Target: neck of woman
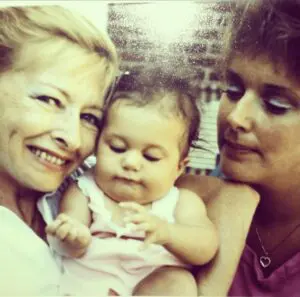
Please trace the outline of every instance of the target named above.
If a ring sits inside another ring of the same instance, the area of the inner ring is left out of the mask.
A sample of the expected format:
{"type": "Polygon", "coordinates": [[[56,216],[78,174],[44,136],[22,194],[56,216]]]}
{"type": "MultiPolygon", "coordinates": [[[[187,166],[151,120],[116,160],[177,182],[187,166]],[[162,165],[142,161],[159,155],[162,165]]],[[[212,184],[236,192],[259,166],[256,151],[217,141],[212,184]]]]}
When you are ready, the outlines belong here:
{"type": "Polygon", "coordinates": [[[37,210],[36,207],[37,199],[41,197],[42,193],[29,189],[25,187],[21,187],[16,181],[11,179],[8,175],[0,172],[0,206],[6,207],[13,212],[23,220],[29,227],[33,228],[33,226],[37,210]]]}
{"type": "Polygon", "coordinates": [[[258,256],[264,276],[267,277],[274,271],[284,263],[290,259],[300,251],[300,244],[299,240],[300,232],[300,192],[299,187],[281,188],[279,186],[272,188],[260,186],[254,186],[260,195],[260,202],[253,219],[247,239],[247,243],[258,256]],[[269,261],[268,265],[265,261],[269,261]]]}
{"type": "Polygon", "coordinates": [[[289,187],[283,188],[275,187],[273,188],[261,186],[254,186],[260,195],[261,199],[255,215],[256,219],[263,225],[274,224],[283,224],[295,221],[299,221],[300,217],[300,188],[298,184],[297,186],[293,187],[289,187]]]}

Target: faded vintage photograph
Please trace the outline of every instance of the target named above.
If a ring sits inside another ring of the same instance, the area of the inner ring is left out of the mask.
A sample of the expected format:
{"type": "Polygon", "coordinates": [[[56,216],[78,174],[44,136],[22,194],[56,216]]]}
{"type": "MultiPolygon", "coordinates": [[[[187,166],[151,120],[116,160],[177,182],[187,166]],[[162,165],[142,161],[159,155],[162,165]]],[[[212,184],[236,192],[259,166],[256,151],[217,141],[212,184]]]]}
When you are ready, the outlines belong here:
{"type": "Polygon", "coordinates": [[[300,1],[293,0],[101,1],[29,1],[1,1],[0,6],[0,253],[0,296],[260,296],[264,297],[299,296],[300,265],[300,194],[298,178],[300,171],[300,141],[297,135],[300,125],[300,1]]]}

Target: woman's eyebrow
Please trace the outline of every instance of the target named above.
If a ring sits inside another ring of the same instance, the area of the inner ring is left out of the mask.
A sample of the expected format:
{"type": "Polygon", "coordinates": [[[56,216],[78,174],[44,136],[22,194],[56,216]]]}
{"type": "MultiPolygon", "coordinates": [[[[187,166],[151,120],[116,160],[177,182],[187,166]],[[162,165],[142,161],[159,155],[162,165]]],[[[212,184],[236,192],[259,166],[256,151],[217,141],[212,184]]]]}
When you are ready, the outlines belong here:
{"type": "Polygon", "coordinates": [[[96,109],[102,111],[100,112],[104,112],[105,108],[99,105],[95,105],[96,104],[87,107],[90,109],[96,109]]]}
{"type": "Polygon", "coordinates": [[[56,85],[46,82],[42,81],[39,82],[43,85],[45,85],[51,88],[56,90],[61,93],[64,97],[66,97],[67,100],[70,100],[70,95],[64,90],[56,85]]]}
{"type": "Polygon", "coordinates": [[[292,90],[291,91],[288,87],[280,85],[268,83],[269,84],[265,84],[265,89],[267,89],[271,91],[287,92],[293,93],[292,90]]]}
{"type": "MultiPolygon", "coordinates": [[[[56,85],[47,82],[41,81],[39,82],[43,85],[45,85],[59,92],[70,102],[71,100],[70,95],[64,90],[56,85]]],[[[88,108],[93,109],[97,109],[101,111],[102,112],[104,112],[104,107],[103,107],[99,105],[94,104],[90,106],[88,106],[88,108]]]]}
{"type": "Polygon", "coordinates": [[[273,92],[277,94],[285,94],[295,100],[299,101],[300,97],[300,94],[298,94],[289,88],[285,86],[273,84],[265,84],[264,89],[268,92],[273,92]]]}
{"type": "Polygon", "coordinates": [[[228,69],[225,73],[225,77],[227,80],[231,80],[235,82],[240,82],[241,84],[243,80],[242,79],[239,75],[239,74],[232,70],[233,69],[228,69]]]}

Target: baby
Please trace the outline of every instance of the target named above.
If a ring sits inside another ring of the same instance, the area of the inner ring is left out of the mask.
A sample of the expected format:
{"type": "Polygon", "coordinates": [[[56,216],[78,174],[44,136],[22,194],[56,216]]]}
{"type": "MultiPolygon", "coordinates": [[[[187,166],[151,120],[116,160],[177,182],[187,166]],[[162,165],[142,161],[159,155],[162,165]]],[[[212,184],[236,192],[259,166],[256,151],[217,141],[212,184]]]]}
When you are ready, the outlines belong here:
{"type": "Polygon", "coordinates": [[[60,204],[60,213],[54,221],[48,225],[46,231],[57,239],[49,241],[64,255],[63,260],[64,272],[61,282],[61,293],[67,295],[131,295],[136,285],[155,270],[163,266],[179,266],[188,268],[192,265],[202,265],[211,260],[217,251],[218,241],[215,228],[207,216],[205,207],[201,199],[192,192],[185,189],[179,189],[174,186],[175,181],[183,172],[188,162],[189,147],[198,139],[198,129],[200,122],[200,116],[194,96],[189,93],[188,85],[184,81],[157,73],[150,73],[126,75],[119,82],[117,90],[108,105],[103,119],[101,133],[98,140],[96,151],[97,162],[95,167],[78,179],[76,184],[71,185],[67,190],[60,204]]]}

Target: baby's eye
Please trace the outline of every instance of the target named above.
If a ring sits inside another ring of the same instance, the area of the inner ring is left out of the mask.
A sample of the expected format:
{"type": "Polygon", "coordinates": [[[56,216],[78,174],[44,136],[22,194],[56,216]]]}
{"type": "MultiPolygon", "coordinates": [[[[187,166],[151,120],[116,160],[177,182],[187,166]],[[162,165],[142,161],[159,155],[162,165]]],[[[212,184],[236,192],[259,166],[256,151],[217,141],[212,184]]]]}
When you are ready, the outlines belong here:
{"type": "Polygon", "coordinates": [[[149,161],[152,162],[157,162],[161,160],[161,158],[153,156],[148,154],[144,154],[144,158],[149,161]]]}
{"type": "Polygon", "coordinates": [[[36,99],[45,103],[46,104],[48,104],[54,106],[61,107],[62,105],[60,101],[56,98],[50,96],[44,95],[38,95],[33,97],[35,98],[33,99],[36,99]]]}
{"type": "Polygon", "coordinates": [[[92,114],[86,113],[85,114],[81,114],[81,119],[87,122],[87,123],[92,125],[98,128],[100,127],[100,122],[101,120],[96,116],[92,114]]]}
{"type": "Polygon", "coordinates": [[[121,147],[113,145],[110,145],[110,149],[116,153],[120,153],[118,154],[123,153],[127,150],[126,149],[125,147],[121,147]]]}
{"type": "Polygon", "coordinates": [[[294,108],[294,106],[285,99],[279,98],[281,97],[277,98],[274,97],[269,99],[264,99],[264,102],[265,108],[268,112],[273,114],[276,115],[282,115],[286,113],[294,108]]]}

